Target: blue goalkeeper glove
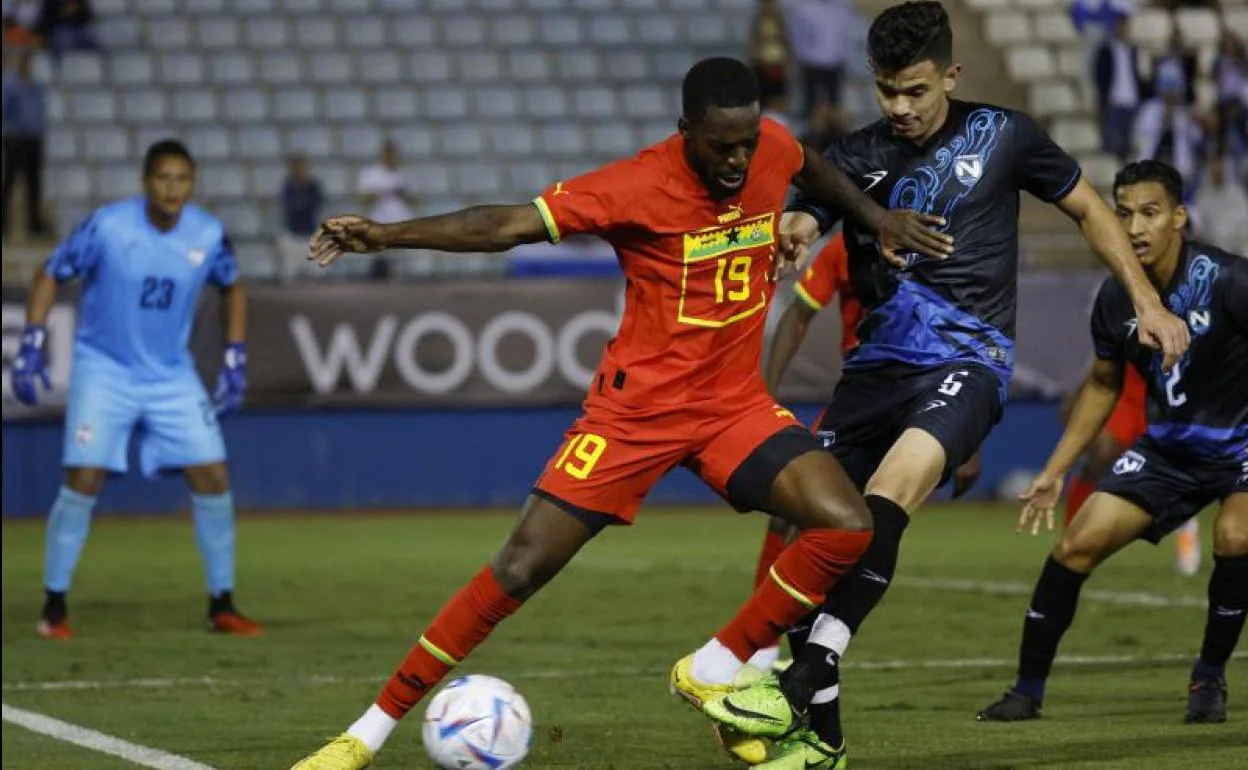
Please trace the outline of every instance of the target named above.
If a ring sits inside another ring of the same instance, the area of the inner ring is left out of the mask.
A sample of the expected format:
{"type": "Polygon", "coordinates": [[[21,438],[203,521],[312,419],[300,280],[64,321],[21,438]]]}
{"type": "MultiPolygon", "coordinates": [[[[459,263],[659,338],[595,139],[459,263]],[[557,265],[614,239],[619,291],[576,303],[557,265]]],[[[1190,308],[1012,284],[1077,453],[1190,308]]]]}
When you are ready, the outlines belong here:
{"type": "Polygon", "coordinates": [[[214,403],[218,414],[222,415],[237,411],[241,405],[246,387],[246,353],[245,344],[241,342],[227,344],[225,349],[223,367],[219,375],[214,396],[214,403]]]}
{"type": "Polygon", "coordinates": [[[30,405],[37,405],[37,395],[36,378],[42,383],[45,392],[52,390],[44,350],[47,336],[46,329],[39,325],[29,325],[22,334],[19,351],[11,369],[11,388],[18,401],[30,405]]]}

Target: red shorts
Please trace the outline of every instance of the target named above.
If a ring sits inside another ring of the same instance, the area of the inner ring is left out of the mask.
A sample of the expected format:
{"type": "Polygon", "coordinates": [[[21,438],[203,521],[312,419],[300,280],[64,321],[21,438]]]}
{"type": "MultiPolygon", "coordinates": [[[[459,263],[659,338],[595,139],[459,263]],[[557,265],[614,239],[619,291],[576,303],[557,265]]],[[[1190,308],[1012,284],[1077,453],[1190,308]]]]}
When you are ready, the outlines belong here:
{"type": "Polygon", "coordinates": [[[1133,366],[1128,365],[1125,370],[1123,385],[1119,398],[1105,428],[1121,447],[1131,447],[1147,430],[1147,389],[1145,381],[1133,366]]]}
{"type": "Polygon", "coordinates": [[[583,512],[605,515],[622,523],[631,524],[642,501],[658,480],[679,464],[687,467],[727,500],[729,480],[746,459],[767,440],[780,432],[795,428],[810,438],[808,449],[819,449],[813,435],[799,424],[790,411],[778,405],[771,395],[764,393],[730,402],[720,401],[665,413],[630,416],[589,404],[581,417],[577,420],[535,484],[535,490],[583,512]]]}

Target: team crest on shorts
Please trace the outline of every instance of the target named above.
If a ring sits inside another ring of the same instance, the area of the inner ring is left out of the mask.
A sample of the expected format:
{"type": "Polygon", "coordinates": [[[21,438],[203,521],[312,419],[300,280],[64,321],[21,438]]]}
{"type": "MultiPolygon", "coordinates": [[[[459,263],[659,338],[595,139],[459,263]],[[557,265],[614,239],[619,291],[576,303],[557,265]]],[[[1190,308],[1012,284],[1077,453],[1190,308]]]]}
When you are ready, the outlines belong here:
{"type": "Polygon", "coordinates": [[[1123,475],[1137,473],[1142,470],[1146,462],[1146,458],[1138,452],[1132,450],[1128,450],[1121,455],[1116,461],[1113,467],[1113,473],[1116,475],[1123,475]]]}
{"type": "Polygon", "coordinates": [[[205,251],[201,249],[195,248],[188,251],[187,256],[188,261],[194,266],[198,267],[203,263],[206,257],[205,251]]]}
{"type": "Polygon", "coordinates": [[[88,424],[80,424],[75,431],[75,442],[80,445],[85,445],[91,442],[94,436],[93,428],[88,424]]]}
{"type": "Polygon", "coordinates": [[[821,430],[816,433],[817,438],[821,441],[824,448],[829,449],[833,447],[836,443],[837,436],[835,430],[821,430]]]}

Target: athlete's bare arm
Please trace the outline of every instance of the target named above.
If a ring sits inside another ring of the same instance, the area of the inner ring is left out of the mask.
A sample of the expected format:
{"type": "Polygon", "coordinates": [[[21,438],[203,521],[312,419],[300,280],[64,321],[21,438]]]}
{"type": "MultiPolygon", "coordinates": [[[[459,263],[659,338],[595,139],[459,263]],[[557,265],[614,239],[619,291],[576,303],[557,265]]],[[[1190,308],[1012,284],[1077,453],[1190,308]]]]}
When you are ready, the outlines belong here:
{"type": "Polygon", "coordinates": [[[547,227],[538,209],[533,203],[515,205],[490,205],[476,206],[441,215],[411,219],[391,224],[382,224],[362,217],[351,215],[335,217],[325,220],[309,240],[309,258],[326,267],[346,253],[371,253],[387,249],[428,249],[449,252],[500,252],[522,244],[539,242],[548,239],[547,227]]]}

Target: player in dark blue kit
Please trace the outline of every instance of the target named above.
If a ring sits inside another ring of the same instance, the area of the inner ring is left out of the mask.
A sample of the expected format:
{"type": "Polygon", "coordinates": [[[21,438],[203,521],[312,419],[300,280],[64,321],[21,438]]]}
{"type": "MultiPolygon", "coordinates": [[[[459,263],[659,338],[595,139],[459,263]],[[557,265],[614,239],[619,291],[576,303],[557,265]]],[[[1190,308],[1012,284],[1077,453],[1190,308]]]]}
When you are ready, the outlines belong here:
{"type": "Polygon", "coordinates": [[[1157,161],[1142,161],[1120,171],[1114,186],[1118,215],[1153,283],[1163,291],[1170,309],[1186,319],[1194,342],[1180,361],[1166,371],[1158,354],[1140,345],[1134,311],[1122,285],[1110,277],[1101,288],[1093,310],[1092,325],[1096,361],[1080,391],[1065,432],[1043,470],[1027,492],[1019,527],[1038,531],[1043,522],[1051,529],[1065,474],[1100,431],[1114,408],[1128,364],[1140,372],[1148,387],[1148,426],[1146,434],[1119,458],[1078,513],[1044,565],[1025,617],[1017,682],[1001,699],[977,714],[981,722],[1038,719],[1050,670],[1061,638],[1073,620],[1081,587],[1096,566],[1138,538],[1156,543],[1212,503],[1221,503],[1214,525],[1214,567],[1208,589],[1209,604],[1203,646],[1192,672],[1186,720],[1189,724],[1226,721],[1226,666],[1242,631],[1248,606],[1248,387],[1248,260],[1181,237],[1188,216],[1181,202],[1182,180],[1176,169],[1157,161]]]}
{"type": "MultiPolygon", "coordinates": [[[[1121,281],[1134,308],[1141,341],[1163,351],[1167,366],[1181,357],[1189,342],[1185,325],[1162,306],[1109,207],[1082,177],[1077,162],[1050,140],[1028,115],[1008,109],[950,99],[961,69],[954,61],[948,16],[938,2],[913,2],[889,8],[874,20],[868,36],[868,53],[883,119],[832,144],[825,155],[885,206],[910,208],[942,217],[955,245],[953,256],[937,261],[913,255],[886,262],[867,234],[851,222],[845,228],[851,285],[868,312],[857,330],[861,343],[848,359],[818,433],[865,495],[876,526],[873,541],[854,570],[832,590],[810,624],[808,641],[790,638],[797,651],[791,669],[705,705],[704,712],[719,724],[725,745],[738,757],[755,763],[766,748],[740,734],[779,740],[764,767],[771,770],[840,768],[846,757],[839,715],[837,662],[867,615],[884,596],[895,572],[900,540],[911,515],[953,471],[973,455],[1001,414],[1013,368],[1017,285],[1019,193],[1025,191],[1055,205],[1078,224],[1092,248],[1121,281]]],[[[799,198],[791,207],[782,231],[797,244],[809,243],[834,223],[834,212],[799,198]]]]}

